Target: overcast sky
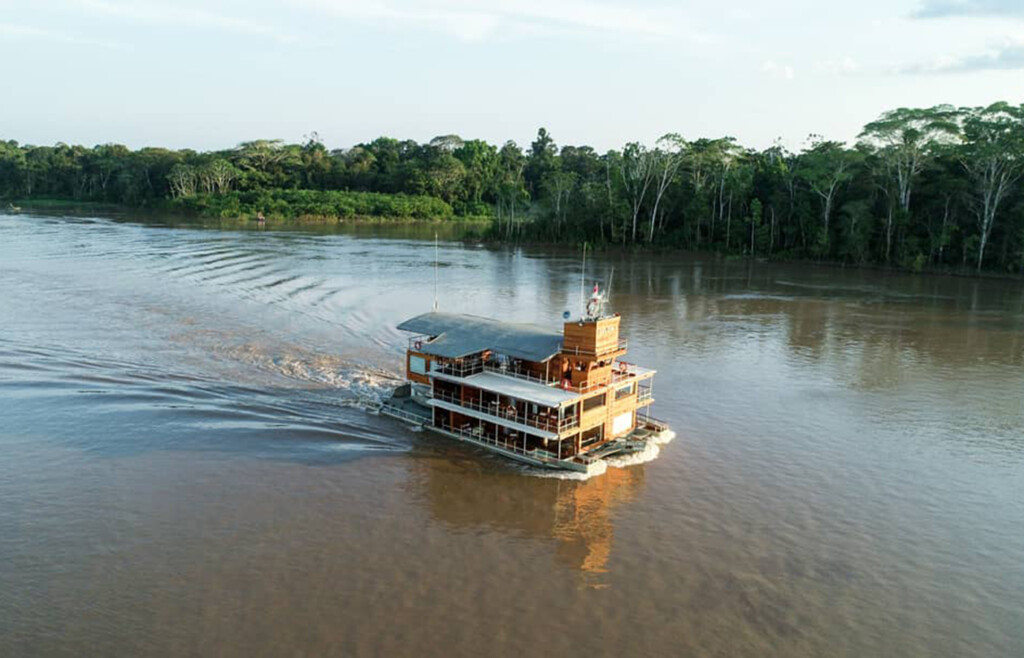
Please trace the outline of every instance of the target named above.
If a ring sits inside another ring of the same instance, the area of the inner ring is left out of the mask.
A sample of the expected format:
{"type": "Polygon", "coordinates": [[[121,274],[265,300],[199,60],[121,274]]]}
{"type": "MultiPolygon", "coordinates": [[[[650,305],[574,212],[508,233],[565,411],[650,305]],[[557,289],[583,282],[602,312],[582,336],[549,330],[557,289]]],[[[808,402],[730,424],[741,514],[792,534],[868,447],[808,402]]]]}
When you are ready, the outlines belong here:
{"type": "Polygon", "coordinates": [[[684,2],[609,0],[137,0],[0,0],[0,138],[35,144],[119,142],[132,146],[217,149],[260,137],[297,141],[316,130],[330,148],[345,147],[383,135],[426,141],[440,133],[527,145],[543,125],[560,144],[589,144],[602,151],[635,140],[651,143],[667,131],[690,138],[732,135],[745,145],[763,149],[778,138],[797,149],[811,132],[847,142],[882,111],[902,106],[979,105],[999,100],[1024,103],[1024,0],[811,0],[684,2]]]}

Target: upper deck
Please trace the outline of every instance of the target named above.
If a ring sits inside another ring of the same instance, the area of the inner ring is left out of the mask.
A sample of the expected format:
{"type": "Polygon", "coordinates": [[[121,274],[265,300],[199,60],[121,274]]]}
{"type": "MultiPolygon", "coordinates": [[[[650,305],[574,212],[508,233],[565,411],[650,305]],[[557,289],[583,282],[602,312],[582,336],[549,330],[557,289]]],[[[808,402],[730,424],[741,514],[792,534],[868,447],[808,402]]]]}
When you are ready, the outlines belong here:
{"type": "Polygon", "coordinates": [[[577,402],[581,396],[576,392],[564,390],[554,385],[548,385],[538,382],[486,370],[465,376],[449,374],[440,369],[431,373],[436,378],[461,384],[550,408],[559,408],[577,402]]]}

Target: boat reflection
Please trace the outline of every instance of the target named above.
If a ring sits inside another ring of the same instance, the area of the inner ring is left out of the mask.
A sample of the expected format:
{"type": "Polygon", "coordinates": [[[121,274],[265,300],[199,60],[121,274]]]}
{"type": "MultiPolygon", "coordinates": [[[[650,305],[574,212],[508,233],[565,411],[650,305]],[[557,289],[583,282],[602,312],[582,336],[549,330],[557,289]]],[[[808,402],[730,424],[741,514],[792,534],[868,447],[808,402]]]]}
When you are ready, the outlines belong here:
{"type": "Polygon", "coordinates": [[[615,520],[621,506],[634,500],[642,490],[646,478],[643,464],[626,468],[609,468],[605,474],[584,481],[533,476],[474,456],[468,460],[450,457],[417,459],[412,478],[414,491],[424,498],[432,518],[464,531],[486,529],[516,536],[553,540],[556,560],[567,567],[592,574],[606,573],[612,552],[615,520]]]}

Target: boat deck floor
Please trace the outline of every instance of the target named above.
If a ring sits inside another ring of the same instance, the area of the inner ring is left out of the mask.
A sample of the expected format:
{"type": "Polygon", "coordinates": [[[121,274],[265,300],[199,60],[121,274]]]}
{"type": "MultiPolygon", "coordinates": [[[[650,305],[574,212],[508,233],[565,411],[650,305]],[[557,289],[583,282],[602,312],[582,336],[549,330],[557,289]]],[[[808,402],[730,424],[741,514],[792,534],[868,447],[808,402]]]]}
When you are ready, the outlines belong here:
{"type": "Polygon", "coordinates": [[[390,410],[398,412],[394,414],[408,420],[412,420],[429,424],[432,420],[432,410],[415,401],[412,397],[392,397],[382,404],[382,411],[387,414],[390,410]]]}

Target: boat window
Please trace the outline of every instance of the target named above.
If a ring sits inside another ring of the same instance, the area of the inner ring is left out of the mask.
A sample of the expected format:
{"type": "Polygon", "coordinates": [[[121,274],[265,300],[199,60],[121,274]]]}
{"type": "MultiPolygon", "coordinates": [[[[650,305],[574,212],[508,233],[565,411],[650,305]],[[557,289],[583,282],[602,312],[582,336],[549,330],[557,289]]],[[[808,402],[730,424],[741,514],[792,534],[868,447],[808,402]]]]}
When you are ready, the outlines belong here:
{"type": "Polygon", "coordinates": [[[620,400],[633,394],[633,382],[627,385],[619,388],[615,390],[615,396],[616,400],[620,400]]]}
{"type": "Polygon", "coordinates": [[[426,362],[424,358],[420,356],[410,355],[409,360],[409,372],[422,375],[426,374],[426,362]]]}
{"type": "Polygon", "coordinates": [[[585,400],[583,403],[583,411],[588,411],[604,406],[605,401],[605,397],[602,393],[602,395],[598,395],[585,400]]]}

